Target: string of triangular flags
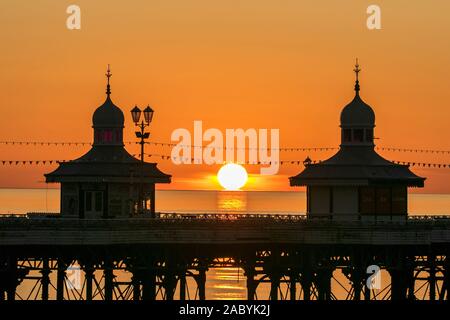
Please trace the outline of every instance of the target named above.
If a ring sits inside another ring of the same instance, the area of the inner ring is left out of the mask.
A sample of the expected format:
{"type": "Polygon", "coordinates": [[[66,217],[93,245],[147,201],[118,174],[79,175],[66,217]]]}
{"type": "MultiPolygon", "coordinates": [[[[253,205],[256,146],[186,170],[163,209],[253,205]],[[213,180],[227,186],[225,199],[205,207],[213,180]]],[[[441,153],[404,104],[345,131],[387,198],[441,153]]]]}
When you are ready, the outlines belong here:
{"type": "MultiPolygon", "coordinates": [[[[92,145],[92,142],[80,142],[82,141],[74,142],[42,141],[0,141],[0,144],[15,146],[81,146],[92,145]]],[[[329,151],[338,150],[338,147],[301,147],[297,146],[295,147],[267,148],[235,147],[227,148],[233,150],[257,150],[288,151],[292,152],[297,151],[329,151]]],[[[376,149],[382,151],[397,152],[420,153],[443,154],[450,154],[450,150],[427,149],[415,148],[385,147],[376,147],[376,149]]],[[[174,143],[146,141],[145,144],[157,146],[170,147],[178,146],[180,147],[203,148],[210,148],[227,149],[226,147],[189,145],[185,145],[174,143]]],[[[130,145],[140,143],[136,141],[126,141],[125,144],[130,145]]]]}
{"type": "MultiPolygon", "coordinates": [[[[67,160],[0,160],[0,165],[51,165],[60,163],[65,162],[70,162],[67,160]]],[[[443,169],[448,168],[450,169],[450,163],[435,163],[419,162],[401,161],[393,160],[392,162],[396,164],[405,165],[412,167],[433,168],[443,169]]],[[[202,160],[193,158],[185,157],[173,157],[169,155],[155,154],[144,154],[148,158],[155,158],[165,160],[173,160],[187,164],[198,164],[202,163],[202,160]]],[[[304,160],[280,160],[278,161],[251,161],[239,162],[240,164],[251,165],[269,165],[273,164],[286,165],[297,165],[304,164],[304,160]]],[[[312,160],[308,163],[313,164],[317,164],[322,162],[322,160],[312,160]]],[[[133,154],[134,157],[140,157],[136,154],[133,154]]]]}
{"type": "Polygon", "coordinates": [[[5,165],[41,165],[39,164],[45,165],[50,164],[48,165],[56,164],[64,162],[69,162],[66,160],[0,160],[0,164],[5,165]]]}
{"type": "MultiPolygon", "coordinates": [[[[191,145],[173,143],[159,142],[145,142],[145,144],[150,145],[168,147],[173,147],[178,146],[178,147],[201,148],[205,149],[212,148],[218,149],[241,150],[252,150],[291,151],[328,151],[337,150],[337,147],[303,147],[281,148],[274,148],[232,147],[207,146],[191,145]]],[[[81,146],[92,145],[92,142],[60,142],[54,141],[50,142],[38,141],[0,141],[0,144],[14,146],[81,146]]],[[[139,144],[139,142],[127,141],[123,143],[129,145],[135,144],[139,144]]]]}
{"type": "Polygon", "coordinates": [[[415,149],[407,148],[406,148],[386,147],[376,147],[376,150],[384,151],[412,153],[422,153],[441,154],[450,154],[450,150],[445,150],[425,149],[421,149],[413,148],[415,149]]]}

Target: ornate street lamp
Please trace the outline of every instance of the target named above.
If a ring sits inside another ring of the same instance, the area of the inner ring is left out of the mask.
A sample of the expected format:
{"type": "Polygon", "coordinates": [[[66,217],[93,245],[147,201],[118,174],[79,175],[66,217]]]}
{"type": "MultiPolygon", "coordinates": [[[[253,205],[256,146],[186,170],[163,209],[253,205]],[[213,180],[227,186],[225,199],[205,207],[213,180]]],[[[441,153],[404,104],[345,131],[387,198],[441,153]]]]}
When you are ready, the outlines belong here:
{"type": "Polygon", "coordinates": [[[152,122],[154,111],[150,106],[148,106],[144,109],[143,114],[144,112],[144,118],[147,124],[150,124],[152,122]]]}
{"type": "Polygon", "coordinates": [[[145,132],[145,128],[149,126],[153,118],[154,110],[149,106],[146,107],[143,112],[136,106],[131,110],[132,119],[135,124],[140,130],[140,131],[135,131],[136,137],[140,139],[141,151],[141,161],[144,162],[144,148],[145,140],[149,138],[150,134],[149,132],[145,132]],[[144,119],[139,123],[140,118],[142,113],[144,114],[144,119]]]}
{"type": "Polygon", "coordinates": [[[144,150],[145,140],[149,138],[151,133],[145,132],[145,128],[149,126],[153,118],[154,110],[149,106],[146,107],[143,112],[139,108],[137,105],[131,111],[132,118],[135,125],[140,130],[135,132],[136,137],[140,139],[139,143],[141,147],[140,159],[141,161],[141,179],[139,197],[139,209],[142,214],[144,210],[143,191],[143,182],[144,154],[144,150]],[[144,119],[139,123],[142,113],[144,114],[144,119]]]}
{"type": "Polygon", "coordinates": [[[136,126],[138,123],[141,115],[141,111],[136,105],[131,111],[133,121],[135,124],[136,126]]]}

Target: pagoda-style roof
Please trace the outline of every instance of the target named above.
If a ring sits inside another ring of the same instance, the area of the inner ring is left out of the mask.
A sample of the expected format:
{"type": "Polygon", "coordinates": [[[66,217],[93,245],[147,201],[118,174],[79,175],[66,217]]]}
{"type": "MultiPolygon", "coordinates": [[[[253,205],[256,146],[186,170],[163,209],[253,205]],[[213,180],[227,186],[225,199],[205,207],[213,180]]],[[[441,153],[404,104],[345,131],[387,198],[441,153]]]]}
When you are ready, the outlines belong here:
{"type": "Polygon", "coordinates": [[[102,146],[100,147],[94,147],[83,156],[75,160],[60,163],[58,168],[51,173],[45,174],[46,182],[115,182],[138,183],[142,175],[143,183],[170,183],[171,176],[159,170],[156,163],[141,162],[128,153],[123,147],[115,146],[102,146]]]}
{"type": "Polygon", "coordinates": [[[159,170],[156,163],[143,163],[131,155],[121,146],[94,146],[91,150],[81,157],[75,160],[60,163],[58,168],[51,173],[45,174],[46,182],[112,182],[139,183],[142,176],[144,183],[170,183],[171,179],[171,175],[166,174],[159,170]]]}
{"type": "Polygon", "coordinates": [[[402,185],[418,187],[423,187],[425,178],[419,177],[409,170],[409,166],[405,165],[396,164],[385,159],[376,153],[372,147],[360,146],[362,147],[343,147],[333,156],[327,160],[316,164],[306,164],[305,170],[293,177],[289,177],[291,186],[324,185],[379,185],[383,184],[396,185],[402,185]]]}
{"type": "Polygon", "coordinates": [[[293,177],[289,178],[291,186],[331,185],[351,185],[355,186],[374,185],[395,185],[423,187],[425,178],[420,177],[411,172],[408,166],[393,163],[378,155],[374,149],[374,139],[375,113],[371,107],[360,98],[360,88],[358,75],[361,70],[357,60],[354,71],[356,75],[355,88],[355,95],[352,101],[343,108],[340,118],[341,136],[340,150],[328,160],[315,164],[305,161],[305,170],[293,177]]]}
{"type": "Polygon", "coordinates": [[[142,162],[128,153],[124,147],[123,139],[124,115],[121,109],[111,101],[110,73],[109,64],[106,75],[107,79],[106,101],[93,112],[92,122],[94,133],[94,141],[91,150],[79,158],[68,162],[63,162],[59,163],[59,167],[51,173],[45,174],[46,182],[108,182],[131,183],[171,183],[171,175],[166,174],[159,170],[156,163],[152,163],[142,162]]]}

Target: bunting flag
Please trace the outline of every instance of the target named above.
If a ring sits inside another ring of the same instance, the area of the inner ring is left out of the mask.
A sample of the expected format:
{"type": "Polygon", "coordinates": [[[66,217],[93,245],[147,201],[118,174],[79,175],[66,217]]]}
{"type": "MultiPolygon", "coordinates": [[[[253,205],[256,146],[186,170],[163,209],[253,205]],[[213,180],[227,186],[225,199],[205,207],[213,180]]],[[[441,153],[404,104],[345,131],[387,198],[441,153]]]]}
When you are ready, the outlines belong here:
{"type": "MultiPolygon", "coordinates": [[[[92,142],[58,142],[18,141],[0,141],[0,144],[15,146],[29,145],[32,146],[79,146],[92,145],[92,142]]],[[[337,150],[337,147],[315,147],[275,148],[268,148],[236,147],[228,148],[228,149],[235,150],[251,150],[290,151],[328,151],[337,150]]],[[[206,146],[187,145],[174,143],[154,142],[145,142],[145,144],[158,146],[169,147],[173,147],[177,146],[180,147],[201,148],[205,149],[212,148],[223,149],[227,149],[226,147],[206,146]]],[[[127,141],[123,143],[130,145],[133,144],[139,144],[139,142],[127,141]]]]}
{"type": "Polygon", "coordinates": [[[12,146],[79,146],[92,145],[92,143],[88,142],[49,142],[39,141],[41,142],[35,141],[0,141],[0,144],[12,146]]]}
{"type": "MultiPolygon", "coordinates": [[[[77,142],[37,141],[0,141],[0,144],[12,146],[89,146],[93,144],[90,142],[77,142]]],[[[228,149],[235,150],[260,150],[294,152],[305,151],[316,152],[320,152],[338,150],[338,147],[302,147],[297,146],[297,147],[266,148],[254,147],[233,147],[228,149]]],[[[380,146],[375,149],[382,151],[392,152],[415,153],[444,154],[450,154],[450,150],[427,149],[419,148],[386,147],[380,146]]],[[[227,149],[226,147],[204,146],[180,144],[174,143],[160,142],[146,141],[144,144],[165,147],[176,147],[174,146],[193,148],[195,149],[200,148],[206,149],[210,148],[227,149]]],[[[125,144],[130,145],[140,143],[137,141],[126,141],[125,144]]]]}
{"type": "Polygon", "coordinates": [[[5,165],[37,165],[41,164],[45,165],[49,164],[51,165],[55,163],[59,163],[66,162],[66,160],[0,160],[0,164],[5,165]]]}
{"type": "MultiPolygon", "coordinates": [[[[148,141],[144,144],[165,147],[176,147],[174,146],[192,148],[196,149],[201,148],[206,149],[211,148],[237,150],[249,150],[256,151],[260,150],[277,151],[292,151],[290,152],[299,151],[327,151],[338,150],[338,147],[298,147],[276,148],[244,147],[233,147],[229,148],[225,147],[209,146],[203,146],[180,144],[175,143],[155,142],[148,142],[148,141]]],[[[90,142],[62,142],[26,141],[0,141],[0,144],[14,146],[89,146],[93,144],[90,142]]],[[[126,141],[125,144],[129,145],[136,144],[140,143],[137,141],[126,141]]]]}
{"type": "MultiPolygon", "coordinates": [[[[69,160],[0,160],[0,165],[41,165],[50,165],[62,163],[69,160]]],[[[404,165],[412,167],[424,168],[445,169],[450,169],[450,163],[432,163],[420,162],[400,161],[394,160],[390,162],[400,165],[404,165]]],[[[192,158],[186,157],[173,157],[169,155],[157,154],[144,154],[148,158],[153,158],[165,160],[172,160],[186,164],[201,164],[205,162],[201,159],[192,158]]],[[[251,161],[239,162],[239,164],[248,165],[270,165],[274,164],[285,165],[303,165],[305,160],[280,160],[278,161],[251,161]]],[[[311,160],[310,164],[318,164],[322,162],[322,160],[311,160]]],[[[132,154],[133,158],[140,155],[132,154]]]]}
{"type": "Polygon", "coordinates": [[[450,154],[450,150],[443,150],[429,149],[409,148],[386,147],[385,147],[376,147],[377,150],[384,151],[395,152],[414,153],[421,153],[440,154],[450,154]]]}

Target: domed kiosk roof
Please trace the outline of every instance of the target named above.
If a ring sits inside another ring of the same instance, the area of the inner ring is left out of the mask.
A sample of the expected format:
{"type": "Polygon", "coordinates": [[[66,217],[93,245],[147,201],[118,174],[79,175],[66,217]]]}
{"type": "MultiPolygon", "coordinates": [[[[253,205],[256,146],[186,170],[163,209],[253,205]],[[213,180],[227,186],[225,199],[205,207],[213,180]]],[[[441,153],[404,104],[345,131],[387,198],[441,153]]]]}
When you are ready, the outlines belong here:
{"type": "Polygon", "coordinates": [[[141,162],[140,160],[129,154],[123,145],[123,138],[122,131],[124,127],[124,115],[121,109],[115,105],[110,98],[111,91],[109,81],[111,74],[108,67],[107,77],[108,79],[106,92],[107,97],[104,103],[99,107],[95,111],[92,118],[94,130],[94,136],[96,131],[104,132],[119,131],[120,135],[114,143],[95,143],[87,153],[77,159],[60,163],[58,168],[51,173],[45,174],[46,182],[108,182],[135,183],[136,177],[141,177],[145,183],[170,183],[172,177],[159,170],[156,163],[141,162]]]}
{"type": "Polygon", "coordinates": [[[341,144],[340,150],[330,158],[322,162],[313,164],[309,161],[305,161],[305,169],[297,175],[289,178],[291,186],[332,185],[361,185],[386,184],[393,185],[393,184],[410,186],[423,187],[425,178],[420,177],[411,172],[408,166],[394,163],[385,159],[374,151],[373,136],[373,129],[375,126],[375,114],[372,108],[361,99],[359,95],[359,85],[358,74],[360,70],[357,63],[355,70],[356,76],[355,90],[356,94],[354,98],[349,104],[345,106],[341,113],[340,119],[343,132],[355,130],[361,132],[371,130],[371,143],[361,143],[341,144]]]}
{"type": "Polygon", "coordinates": [[[114,128],[112,127],[124,128],[124,115],[121,109],[116,106],[112,101],[109,94],[108,95],[106,101],[99,107],[95,111],[92,118],[93,127],[107,127],[114,128]]]}
{"type": "Polygon", "coordinates": [[[340,119],[341,127],[353,127],[357,126],[366,127],[375,127],[375,114],[372,108],[367,104],[360,98],[359,93],[357,93],[354,98],[349,104],[345,106],[341,113],[340,119]]]}

